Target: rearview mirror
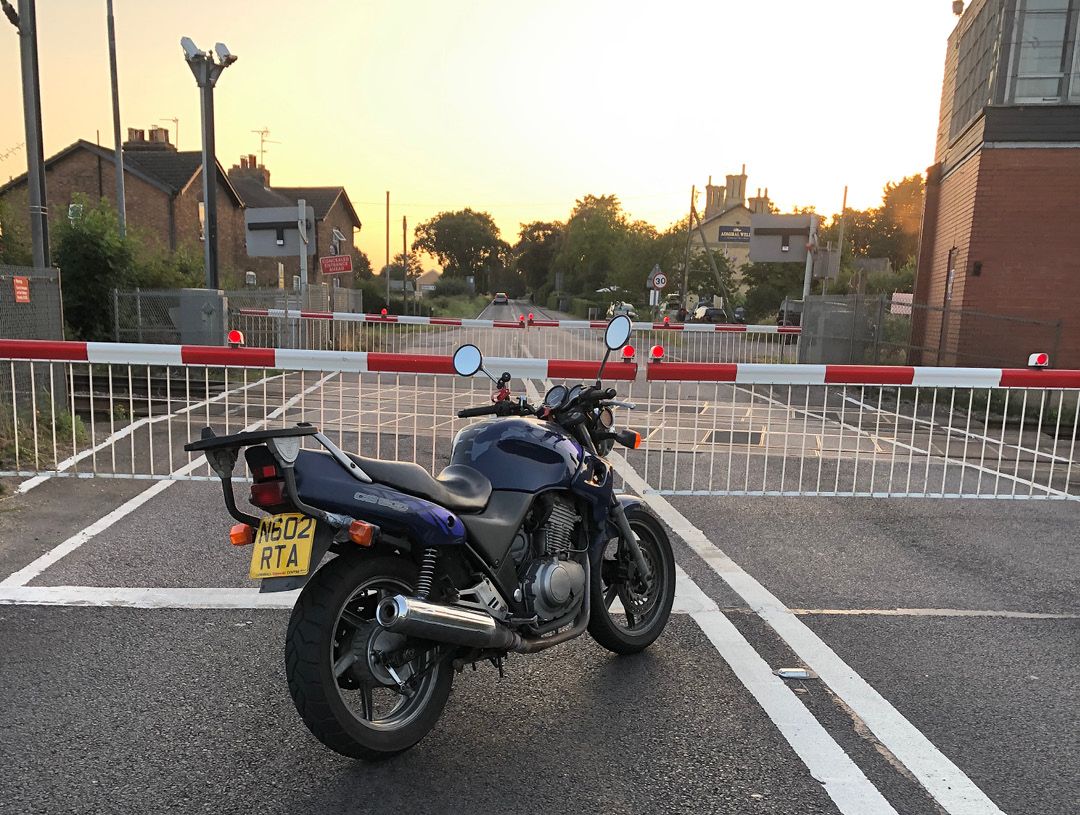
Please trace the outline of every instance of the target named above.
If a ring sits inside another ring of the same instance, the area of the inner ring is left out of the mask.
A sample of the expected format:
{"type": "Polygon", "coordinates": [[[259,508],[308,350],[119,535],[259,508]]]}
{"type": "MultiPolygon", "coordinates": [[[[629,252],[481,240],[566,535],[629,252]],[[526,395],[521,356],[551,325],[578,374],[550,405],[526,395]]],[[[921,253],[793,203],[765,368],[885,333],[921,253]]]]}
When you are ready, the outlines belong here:
{"type": "Polygon", "coordinates": [[[476,345],[466,344],[458,348],[455,352],[453,358],[453,366],[456,373],[461,376],[466,377],[471,377],[481,370],[483,362],[482,354],[476,345]]]}
{"type": "Polygon", "coordinates": [[[623,347],[629,340],[632,328],[632,323],[629,317],[625,315],[618,315],[609,322],[605,334],[605,344],[609,350],[614,351],[623,347]]]}

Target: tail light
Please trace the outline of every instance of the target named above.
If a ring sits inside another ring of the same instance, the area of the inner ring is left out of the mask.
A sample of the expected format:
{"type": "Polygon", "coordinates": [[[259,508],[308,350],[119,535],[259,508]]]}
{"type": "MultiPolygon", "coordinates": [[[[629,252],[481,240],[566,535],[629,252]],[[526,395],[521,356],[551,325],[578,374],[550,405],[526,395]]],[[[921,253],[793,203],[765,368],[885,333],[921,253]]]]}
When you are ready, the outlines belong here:
{"type": "Polygon", "coordinates": [[[271,480],[273,481],[256,482],[251,485],[250,502],[254,505],[263,508],[271,508],[285,503],[284,480],[271,480]]]}

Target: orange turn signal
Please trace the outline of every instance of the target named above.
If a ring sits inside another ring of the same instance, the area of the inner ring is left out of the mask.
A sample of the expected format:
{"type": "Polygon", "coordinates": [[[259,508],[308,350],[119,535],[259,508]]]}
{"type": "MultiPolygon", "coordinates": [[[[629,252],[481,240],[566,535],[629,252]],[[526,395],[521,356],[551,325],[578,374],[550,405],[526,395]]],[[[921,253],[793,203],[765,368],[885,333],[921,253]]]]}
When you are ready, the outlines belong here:
{"type": "Polygon", "coordinates": [[[633,431],[633,442],[632,449],[639,449],[641,445],[641,436],[639,432],[633,431]]]}
{"type": "Polygon", "coordinates": [[[349,531],[349,536],[352,542],[360,546],[369,547],[374,543],[376,526],[360,520],[355,520],[350,524],[349,531]]]}
{"type": "Polygon", "coordinates": [[[252,544],[254,540],[254,530],[250,525],[241,523],[233,526],[230,531],[229,536],[230,543],[235,546],[243,546],[252,544]]]}

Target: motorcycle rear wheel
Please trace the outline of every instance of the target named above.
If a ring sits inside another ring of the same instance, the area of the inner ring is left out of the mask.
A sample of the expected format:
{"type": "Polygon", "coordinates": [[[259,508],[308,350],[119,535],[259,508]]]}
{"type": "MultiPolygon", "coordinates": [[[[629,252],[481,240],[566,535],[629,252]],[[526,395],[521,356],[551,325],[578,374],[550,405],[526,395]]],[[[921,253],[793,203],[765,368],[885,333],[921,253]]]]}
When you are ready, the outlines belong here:
{"type": "Polygon", "coordinates": [[[453,680],[452,666],[436,652],[420,650],[418,643],[384,630],[374,621],[377,602],[387,595],[415,593],[417,566],[399,557],[337,557],[318,570],[302,591],[293,610],[286,637],[286,672],[291,696],[305,725],[324,745],[345,756],[373,761],[386,758],[413,747],[436,725],[447,700],[453,680]],[[404,693],[392,673],[405,683],[404,693]]]}
{"type": "Polygon", "coordinates": [[[633,578],[637,571],[629,552],[620,539],[613,539],[602,553],[600,567],[592,570],[592,589],[589,633],[600,645],[617,654],[631,654],[639,652],[656,640],[666,626],[674,600],[675,586],[675,561],[670,542],[663,527],[655,517],[642,506],[634,506],[626,510],[626,517],[639,542],[640,547],[650,570],[643,590],[633,578]],[[620,601],[622,614],[611,610],[616,598],[620,601]]]}

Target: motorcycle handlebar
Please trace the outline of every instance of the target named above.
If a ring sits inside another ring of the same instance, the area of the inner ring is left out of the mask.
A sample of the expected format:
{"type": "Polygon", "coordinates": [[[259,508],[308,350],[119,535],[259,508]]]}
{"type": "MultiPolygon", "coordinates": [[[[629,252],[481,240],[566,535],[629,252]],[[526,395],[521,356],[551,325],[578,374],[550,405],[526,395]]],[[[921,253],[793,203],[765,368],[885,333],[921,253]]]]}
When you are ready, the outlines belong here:
{"type": "Polygon", "coordinates": [[[462,409],[456,414],[460,418],[469,418],[490,415],[506,416],[515,415],[531,415],[535,412],[533,408],[523,401],[517,402],[509,400],[501,400],[489,405],[462,409]]]}
{"type": "Polygon", "coordinates": [[[500,411],[498,407],[499,403],[489,405],[459,410],[457,414],[458,418],[469,418],[496,414],[500,411]]]}

